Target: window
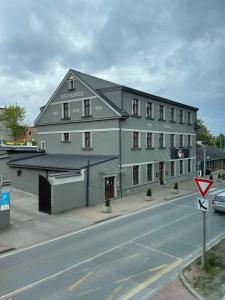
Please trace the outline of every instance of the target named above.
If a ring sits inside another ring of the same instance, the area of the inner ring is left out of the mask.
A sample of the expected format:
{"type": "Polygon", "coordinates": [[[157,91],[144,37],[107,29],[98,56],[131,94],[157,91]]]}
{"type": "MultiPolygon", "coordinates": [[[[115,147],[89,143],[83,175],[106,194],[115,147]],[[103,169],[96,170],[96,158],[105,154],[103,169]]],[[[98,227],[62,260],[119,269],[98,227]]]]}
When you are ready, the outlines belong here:
{"type": "Polygon", "coordinates": [[[175,147],[175,136],[176,135],[172,134],[170,136],[170,143],[171,147],[175,147]]]}
{"type": "Polygon", "coordinates": [[[70,136],[69,132],[64,132],[62,135],[62,141],[66,143],[70,142],[70,136]]]}
{"type": "Polygon", "coordinates": [[[41,150],[45,150],[46,148],[46,142],[44,141],[39,142],[41,143],[41,150]]]}
{"type": "Polygon", "coordinates": [[[83,116],[86,117],[90,117],[91,115],[91,101],[90,99],[86,99],[85,101],[84,99],[83,106],[83,116]]]}
{"type": "Polygon", "coordinates": [[[17,175],[18,177],[22,175],[22,171],[19,167],[17,170],[17,175]]]}
{"type": "Polygon", "coordinates": [[[132,108],[132,115],[134,116],[138,116],[139,114],[139,100],[137,99],[133,99],[132,108]]]}
{"type": "Polygon", "coordinates": [[[159,108],[159,120],[165,120],[165,109],[164,105],[160,105],[159,108]]]}
{"type": "Polygon", "coordinates": [[[191,135],[188,135],[188,147],[192,147],[192,142],[191,135]]]}
{"type": "Polygon", "coordinates": [[[133,147],[134,149],[137,148],[135,149],[139,148],[139,132],[133,132],[133,147]]]}
{"type": "Polygon", "coordinates": [[[191,159],[188,159],[188,173],[192,172],[191,171],[191,159]]]}
{"type": "Polygon", "coordinates": [[[161,133],[159,135],[159,148],[164,148],[164,135],[165,134],[161,133]]]}
{"type": "Polygon", "coordinates": [[[183,175],[183,160],[180,160],[180,175],[183,175]]]}
{"type": "Polygon", "coordinates": [[[151,102],[147,102],[146,105],[146,118],[153,118],[153,104],[151,102]]]}
{"type": "Polygon", "coordinates": [[[153,179],[152,172],[153,174],[152,170],[153,172],[152,164],[147,164],[147,181],[149,182],[153,180],[153,179]]]}
{"type": "Polygon", "coordinates": [[[68,90],[75,90],[75,81],[73,80],[69,80],[68,83],[68,90]]]}
{"type": "Polygon", "coordinates": [[[151,132],[147,132],[147,136],[146,145],[147,148],[153,148],[153,134],[151,132]]]}
{"type": "Polygon", "coordinates": [[[171,177],[175,176],[175,162],[173,161],[171,161],[170,169],[171,173],[171,177]]]}
{"type": "Polygon", "coordinates": [[[184,123],[184,111],[182,110],[180,110],[180,123],[184,123]]]}
{"type": "Polygon", "coordinates": [[[65,119],[69,119],[70,115],[69,117],[69,103],[63,103],[63,111],[62,118],[65,119]]]}
{"type": "Polygon", "coordinates": [[[134,166],[133,167],[133,185],[138,185],[139,183],[139,167],[140,166],[136,165],[134,166]]]}
{"type": "Polygon", "coordinates": [[[191,112],[188,112],[188,124],[191,125],[192,123],[192,117],[191,112]]]}
{"type": "Polygon", "coordinates": [[[91,132],[84,132],[83,148],[91,148],[92,146],[91,136],[91,132]]]}
{"type": "Polygon", "coordinates": [[[180,135],[180,147],[183,147],[184,145],[183,135],[180,135]]]}
{"type": "Polygon", "coordinates": [[[170,115],[170,120],[171,122],[175,122],[175,109],[173,108],[171,108],[170,115]]]}

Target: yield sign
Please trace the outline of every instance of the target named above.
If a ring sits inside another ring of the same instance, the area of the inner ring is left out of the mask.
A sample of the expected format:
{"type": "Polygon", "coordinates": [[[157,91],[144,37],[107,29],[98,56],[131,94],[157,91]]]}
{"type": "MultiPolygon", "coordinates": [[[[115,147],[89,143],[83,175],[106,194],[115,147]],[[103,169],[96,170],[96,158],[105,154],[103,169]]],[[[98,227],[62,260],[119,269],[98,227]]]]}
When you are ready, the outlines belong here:
{"type": "Polygon", "coordinates": [[[204,198],[211,187],[213,185],[214,181],[212,180],[208,180],[204,179],[194,178],[196,184],[203,198],[204,198]]]}

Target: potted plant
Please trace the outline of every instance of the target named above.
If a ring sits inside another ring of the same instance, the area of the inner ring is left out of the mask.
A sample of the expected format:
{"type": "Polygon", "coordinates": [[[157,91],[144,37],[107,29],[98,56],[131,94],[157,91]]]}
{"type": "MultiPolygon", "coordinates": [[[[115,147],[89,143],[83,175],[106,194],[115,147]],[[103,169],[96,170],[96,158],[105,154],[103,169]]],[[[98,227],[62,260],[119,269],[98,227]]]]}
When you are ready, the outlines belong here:
{"type": "Polygon", "coordinates": [[[176,195],[178,192],[178,184],[177,181],[174,185],[174,189],[173,191],[176,195]]]}
{"type": "Polygon", "coordinates": [[[220,173],[218,175],[218,181],[221,182],[222,181],[222,177],[220,173]]]}
{"type": "Polygon", "coordinates": [[[213,180],[213,175],[211,174],[209,178],[211,180],[213,180]]]}
{"type": "Polygon", "coordinates": [[[147,191],[146,196],[146,201],[151,201],[152,199],[152,193],[150,187],[147,191]]]}
{"type": "Polygon", "coordinates": [[[110,201],[109,199],[106,199],[103,207],[103,211],[107,213],[110,213],[111,212],[111,208],[110,201]]]}

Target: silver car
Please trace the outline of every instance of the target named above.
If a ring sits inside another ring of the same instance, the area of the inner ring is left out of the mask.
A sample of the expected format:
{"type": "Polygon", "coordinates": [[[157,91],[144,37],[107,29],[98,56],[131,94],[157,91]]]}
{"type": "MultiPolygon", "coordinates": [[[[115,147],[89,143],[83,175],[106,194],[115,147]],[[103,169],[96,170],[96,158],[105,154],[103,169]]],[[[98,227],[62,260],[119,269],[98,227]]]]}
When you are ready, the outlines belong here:
{"type": "Polygon", "coordinates": [[[225,191],[223,192],[222,192],[216,195],[214,199],[212,201],[212,206],[215,212],[216,211],[220,211],[225,212],[225,191]]]}

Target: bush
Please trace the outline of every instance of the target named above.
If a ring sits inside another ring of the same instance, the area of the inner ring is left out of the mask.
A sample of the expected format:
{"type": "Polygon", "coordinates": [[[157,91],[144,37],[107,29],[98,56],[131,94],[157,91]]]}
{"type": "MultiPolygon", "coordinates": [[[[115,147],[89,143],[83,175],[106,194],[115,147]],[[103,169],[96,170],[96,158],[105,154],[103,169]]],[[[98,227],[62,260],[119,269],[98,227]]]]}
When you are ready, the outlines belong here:
{"type": "Polygon", "coordinates": [[[150,187],[147,191],[146,196],[152,196],[152,193],[150,187]]]}
{"type": "Polygon", "coordinates": [[[219,172],[218,177],[218,179],[221,179],[221,174],[219,172]]]}
{"type": "Polygon", "coordinates": [[[177,181],[174,185],[174,189],[178,190],[178,184],[177,181]]]}
{"type": "Polygon", "coordinates": [[[105,202],[105,206],[110,206],[110,200],[108,198],[105,202]]]}
{"type": "Polygon", "coordinates": [[[213,175],[211,174],[209,178],[211,180],[213,180],[213,175]]]}

